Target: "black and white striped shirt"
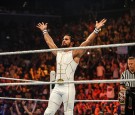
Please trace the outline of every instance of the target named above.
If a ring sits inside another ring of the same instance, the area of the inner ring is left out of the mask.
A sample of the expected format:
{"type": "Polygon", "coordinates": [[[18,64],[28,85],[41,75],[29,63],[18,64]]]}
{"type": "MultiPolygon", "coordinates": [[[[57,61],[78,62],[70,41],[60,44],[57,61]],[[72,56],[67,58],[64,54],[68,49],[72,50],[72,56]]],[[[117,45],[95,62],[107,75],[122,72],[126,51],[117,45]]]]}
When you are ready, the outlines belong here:
{"type": "MultiPolygon", "coordinates": [[[[135,79],[135,72],[133,73],[127,69],[127,70],[124,71],[121,75],[121,79],[135,79]]],[[[125,81],[127,82],[122,82],[119,84],[124,85],[126,86],[124,87],[135,87],[135,81],[125,81]]]]}

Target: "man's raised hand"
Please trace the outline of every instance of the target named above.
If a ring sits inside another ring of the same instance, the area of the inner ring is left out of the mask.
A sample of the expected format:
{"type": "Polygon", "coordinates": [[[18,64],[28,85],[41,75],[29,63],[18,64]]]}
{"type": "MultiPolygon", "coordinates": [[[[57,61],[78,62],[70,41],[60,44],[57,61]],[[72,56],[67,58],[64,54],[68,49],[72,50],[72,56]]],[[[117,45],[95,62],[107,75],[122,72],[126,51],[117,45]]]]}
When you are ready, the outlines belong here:
{"type": "Polygon", "coordinates": [[[40,22],[42,23],[38,23],[36,27],[40,29],[41,31],[46,30],[47,30],[47,24],[49,23],[40,22]]]}
{"type": "Polygon", "coordinates": [[[103,27],[105,23],[106,23],[107,19],[102,19],[100,22],[96,21],[96,25],[95,26],[98,30],[101,29],[102,25],[103,27]]]}

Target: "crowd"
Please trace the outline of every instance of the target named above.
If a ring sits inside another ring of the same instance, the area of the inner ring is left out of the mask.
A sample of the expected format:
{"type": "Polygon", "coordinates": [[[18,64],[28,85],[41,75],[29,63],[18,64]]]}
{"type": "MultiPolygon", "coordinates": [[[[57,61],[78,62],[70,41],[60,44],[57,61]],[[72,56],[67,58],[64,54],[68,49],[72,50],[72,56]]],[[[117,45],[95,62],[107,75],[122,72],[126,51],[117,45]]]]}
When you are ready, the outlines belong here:
{"type": "MultiPolygon", "coordinates": [[[[87,52],[82,58],[75,74],[75,80],[92,80],[115,79],[119,79],[122,72],[127,68],[126,61],[129,55],[135,56],[134,48],[133,46],[129,47],[126,46],[121,48],[117,47],[116,48],[90,49],[87,52]]],[[[55,58],[52,53],[48,52],[49,53],[28,54],[22,55],[0,56],[0,77],[14,78],[21,79],[29,80],[46,81],[50,81],[50,72],[55,69],[55,58]]],[[[43,39],[42,34],[35,28],[36,22],[28,23],[24,24],[11,21],[12,22],[6,23],[1,23],[0,30],[0,48],[1,52],[8,51],[24,50],[35,49],[48,48],[43,39]]],[[[134,21],[135,17],[134,13],[126,13],[120,17],[116,19],[108,19],[106,26],[102,30],[94,41],[93,45],[97,44],[100,45],[123,43],[135,42],[135,23],[134,21]]],[[[76,85],[76,100],[114,100],[118,99],[119,83],[110,83],[106,84],[100,83],[95,84],[82,84],[76,85]]],[[[64,24],[58,24],[54,27],[49,23],[50,27],[49,31],[57,45],[60,46],[61,42],[60,42],[63,35],[70,30],[73,34],[75,33],[74,37],[76,41],[74,46],[77,46],[93,31],[95,22],[91,20],[80,19],[78,22],[72,22],[64,24]]],[[[0,99],[0,115],[43,115],[44,112],[47,106],[47,102],[33,101],[28,101],[8,100],[0,99]]],[[[0,87],[0,97],[8,97],[37,99],[41,99],[48,100],[50,92],[49,85],[36,85],[32,86],[6,86],[0,87]]],[[[98,115],[102,114],[107,115],[120,115],[121,111],[119,102],[75,102],[74,113],[76,115],[98,115]]],[[[19,82],[15,80],[10,80],[0,79],[0,83],[6,83],[19,82]]],[[[63,106],[61,106],[57,113],[59,115],[63,115],[63,106]]]]}

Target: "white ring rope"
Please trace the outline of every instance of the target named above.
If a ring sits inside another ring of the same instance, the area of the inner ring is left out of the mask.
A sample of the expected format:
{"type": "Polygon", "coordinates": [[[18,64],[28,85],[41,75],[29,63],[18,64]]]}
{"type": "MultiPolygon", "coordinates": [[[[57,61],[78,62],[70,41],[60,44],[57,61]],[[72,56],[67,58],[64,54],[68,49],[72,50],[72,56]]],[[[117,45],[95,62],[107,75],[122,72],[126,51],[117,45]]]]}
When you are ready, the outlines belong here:
{"type": "Polygon", "coordinates": [[[13,78],[1,77],[0,78],[0,79],[11,80],[21,81],[26,82],[44,82],[42,81],[29,80],[21,79],[13,78]]]}
{"type": "Polygon", "coordinates": [[[117,79],[113,80],[89,80],[75,81],[65,81],[61,83],[59,82],[34,82],[20,83],[0,83],[0,86],[7,86],[22,85],[38,85],[53,84],[62,84],[67,83],[68,84],[72,83],[77,84],[87,84],[92,83],[90,84],[101,83],[115,83],[124,82],[131,81],[135,81],[135,79],[117,79]]]}
{"type": "MultiPolygon", "coordinates": [[[[18,100],[31,101],[37,101],[44,102],[48,102],[50,100],[37,99],[32,99],[22,98],[18,98],[4,97],[0,97],[0,99],[14,100],[18,100]]],[[[118,102],[120,100],[75,100],[75,102],[118,102]]]]}
{"type": "Polygon", "coordinates": [[[126,46],[134,46],[135,44],[135,43],[124,43],[122,44],[116,44],[102,45],[91,46],[79,47],[65,48],[50,49],[46,49],[36,50],[20,51],[10,52],[6,52],[0,53],[0,56],[4,55],[8,55],[21,54],[26,54],[30,53],[28,54],[33,53],[39,53],[48,52],[55,51],[68,50],[83,49],[88,49],[103,48],[115,47],[126,46]]]}

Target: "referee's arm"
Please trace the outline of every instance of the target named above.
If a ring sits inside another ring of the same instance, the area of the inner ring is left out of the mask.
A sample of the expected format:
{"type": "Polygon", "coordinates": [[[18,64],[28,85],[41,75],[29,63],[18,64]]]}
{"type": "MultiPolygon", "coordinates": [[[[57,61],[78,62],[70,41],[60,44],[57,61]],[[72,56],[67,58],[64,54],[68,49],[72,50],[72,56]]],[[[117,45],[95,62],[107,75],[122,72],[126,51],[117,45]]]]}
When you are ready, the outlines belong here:
{"type": "MultiPolygon", "coordinates": [[[[125,90],[126,90],[125,83],[124,82],[120,82],[120,91],[125,90]]],[[[124,75],[125,76],[124,74],[126,73],[124,71],[121,75],[120,79],[125,79],[124,75]]]]}

